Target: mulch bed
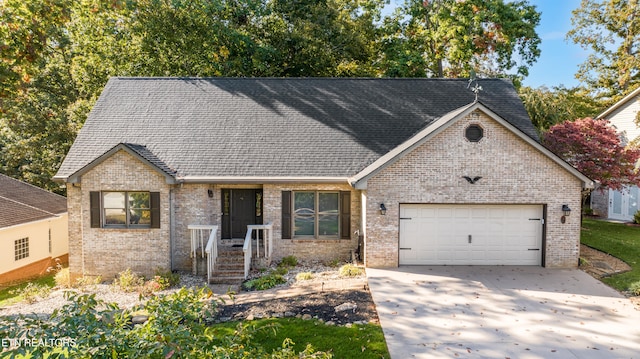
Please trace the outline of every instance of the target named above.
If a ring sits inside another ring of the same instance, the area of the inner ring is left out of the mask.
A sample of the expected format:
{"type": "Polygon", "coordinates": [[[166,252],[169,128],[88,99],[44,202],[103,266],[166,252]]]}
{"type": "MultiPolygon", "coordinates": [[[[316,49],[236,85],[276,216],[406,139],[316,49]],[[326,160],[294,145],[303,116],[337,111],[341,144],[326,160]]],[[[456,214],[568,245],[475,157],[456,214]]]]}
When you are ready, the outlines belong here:
{"type": "Polygon", "coordinates": [[[352,289],[311,293],[292,297],[287,297],[242,304],[233,304],[230,300],[219,306],[216,319],[220,321],[256,319],[276,317],[299,317],[320,319],[325,322],[332,322],[337,325],[343,325],[351,323],[367,323],[371,322],[378,323],[378,316],[370,292],[363,289],[352,289]],[[358,306],[354,309],[336,312],[335,308],[346,303],[353,303],[358,306]]]}

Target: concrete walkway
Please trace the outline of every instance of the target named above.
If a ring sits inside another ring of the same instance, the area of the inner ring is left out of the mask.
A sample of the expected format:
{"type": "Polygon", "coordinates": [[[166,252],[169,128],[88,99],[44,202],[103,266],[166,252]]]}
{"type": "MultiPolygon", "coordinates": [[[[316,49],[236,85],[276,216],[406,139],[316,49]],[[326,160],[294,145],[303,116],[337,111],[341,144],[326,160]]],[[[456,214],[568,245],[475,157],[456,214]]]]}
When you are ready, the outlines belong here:
{"type": "Polygon", "coordinates": [[[411,266],[388,270],[367,268],[368,281],[392,359],[425,358],[640,358],[640,311],[634,309],[633,304],[614,290],[579,270],[563,270],[534,267],[487,266],[411,266]]]}

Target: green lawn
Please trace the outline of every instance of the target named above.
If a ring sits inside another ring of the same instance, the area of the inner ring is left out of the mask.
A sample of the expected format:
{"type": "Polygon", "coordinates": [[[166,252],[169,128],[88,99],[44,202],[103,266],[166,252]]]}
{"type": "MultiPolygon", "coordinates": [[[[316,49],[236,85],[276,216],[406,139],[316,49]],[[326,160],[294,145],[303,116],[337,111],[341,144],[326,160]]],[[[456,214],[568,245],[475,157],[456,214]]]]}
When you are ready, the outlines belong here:
{"type": "Polygon", "coordinates": [[[619,223],[612,223],[604,221],[588,219],[584,218],[583,222],[581,236],[581,242],[586,245],[607,253],[624,261],[632,267],[632,271],[601,279],[601,280],[619,291],[627,291],[633,285],[637,286],[640,285],[640,227],[630,226],[619,223]]]}
{"type": "Polygon", "coordinates": [[[11,305],[19,302],[23,300],[22,296],[19,292],[30,283],[47,286],[51,288],[55,286],[55,274],[53,273],[36,279],[13,285],[0,289],[0,307],[11,305]]]}
{"type": "MultiPolygon", "coordinates": [[[[307,344],[311,344],[314,349],[322,351],[330,351],[334,358],[349,358],[370,359],[390,358],[381,326],[372,324],[356,325],[350,328],[339,326],[328,326],[315,320],[304,320],[296,318],[272,319],[255,320],[243,324],[248,325],[266,326],[274,323],[277,327],[276,331],[270,330],[259,331],[253,339],[269,352],[281,346],[285,338],[289,338],[295,343],[294,348],[298,352],[304,350],[307,344]]],[[[218,329],[223,333],[230,334],[236,329],[237,321],[218,325],[218,329]]]]}

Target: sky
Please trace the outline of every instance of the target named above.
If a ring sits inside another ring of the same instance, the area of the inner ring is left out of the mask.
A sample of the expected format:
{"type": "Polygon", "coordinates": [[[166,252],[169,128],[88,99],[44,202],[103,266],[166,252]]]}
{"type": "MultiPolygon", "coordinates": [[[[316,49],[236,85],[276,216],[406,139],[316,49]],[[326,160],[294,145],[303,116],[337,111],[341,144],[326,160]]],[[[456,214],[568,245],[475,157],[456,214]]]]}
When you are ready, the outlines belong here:
{"type": "Polygon", "coordinates": [[[522,83],[526,86],[534,87],[546,86],[550,88],[556,86],[574,87],[581,83],[574,77],[579,65],[586,60],[588,52],[580,47],[565,39],[567,33],[571,28],[571,11],[579,7],[581,0],[529,0],[529,3],[536,6],[538,12],[542,13],[540,23],[536,30],[542,41],[541,46],[541,54],[535,65],[530,68],[529,75],[522,83]]]}

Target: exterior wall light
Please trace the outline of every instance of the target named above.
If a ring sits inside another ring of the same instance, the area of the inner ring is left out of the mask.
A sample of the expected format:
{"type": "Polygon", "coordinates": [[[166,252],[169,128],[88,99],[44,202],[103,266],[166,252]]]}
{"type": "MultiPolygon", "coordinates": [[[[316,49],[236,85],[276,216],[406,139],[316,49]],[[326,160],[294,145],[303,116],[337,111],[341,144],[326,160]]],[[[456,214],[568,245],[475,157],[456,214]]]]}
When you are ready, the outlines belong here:
{"type": "Polygon", "coordinates": [[[566,217],[570,216],[571,210],[567,204],[563,204],[562,207],[563,216],[561,218],[561,223],[565,223],[566,221],[566,217]]]}
{"type": "Polygon", "coordinates": [[[387,210],[383,202],[382,204],[381,202],[379,210],[381,215],[386,215],[386,212],[387,210]]]}
{"type": "Polygon", "coordinates": [[[209,189],[208,188],[207,194],[208,192],[208,197],[213,198],[214,195],[213,190],[209,189]]]}

